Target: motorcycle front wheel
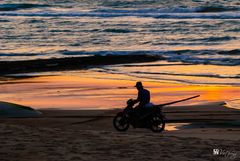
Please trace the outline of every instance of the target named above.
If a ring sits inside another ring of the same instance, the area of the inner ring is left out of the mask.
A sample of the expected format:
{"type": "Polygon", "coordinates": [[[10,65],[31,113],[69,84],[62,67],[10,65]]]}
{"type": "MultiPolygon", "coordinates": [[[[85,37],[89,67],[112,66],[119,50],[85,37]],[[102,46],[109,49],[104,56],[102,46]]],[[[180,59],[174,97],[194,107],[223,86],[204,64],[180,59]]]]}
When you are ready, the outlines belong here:
{"type": "Polygon", "coordinates": [[[151,120],[151,124],[150,129],[154,132],[162,132],[164,130],[165,126],[165,122],[163,118],[159,115],[154,115],[156,116],[153,116],[151,120]]]}
{"type": "Polygon", "coordinates": [[[114,128],[118,131],[124,131],[128,130],[129,126],[129,122],[125,116],[121,111],[120,113],[119,113],[115,116],[113,120],[113,124],[114,128]]]}

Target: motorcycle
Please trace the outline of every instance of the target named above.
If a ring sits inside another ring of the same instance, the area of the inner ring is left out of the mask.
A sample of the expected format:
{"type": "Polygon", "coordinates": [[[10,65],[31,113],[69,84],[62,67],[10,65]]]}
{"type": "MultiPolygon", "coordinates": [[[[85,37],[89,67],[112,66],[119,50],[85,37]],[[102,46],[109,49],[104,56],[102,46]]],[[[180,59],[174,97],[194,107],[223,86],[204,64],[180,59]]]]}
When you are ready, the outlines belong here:
{"type": "Polygon", "coordinates": [[[165,126],[166,119],[162,112],[162,108],[165,106],[185,101],[199,97],[201,95],[198,95],[184,99],[171,102],[163,104],[157,105],[153,105],[150,107],[145,107],[142,112],[140,112],[134,108],[133,109],[134,104],[132,99],[127,100],[127,107],[121,112],[117,113],[113,120],[113,124],[114,128],[118,131],[126,131],[128,130],[130,125],[134,127],[135,128],[147,128],[153,131],[154,132],[161,132],[164,130],[165,126]]]}
{"type": "Polygon", "coordinates": [[[161,132],[164,130],[165,126],[165,118],[162,112],[162,110],[161,106],[156,106],[146,107],[140,110],[137,110],[133,108],[134,104],[132,99],[129,99],[127,102],[127,107],[121,112],[117,113],[113,120],[113,125],[117,131],[127,131],[130,125],[134,127],[135,128],[146,128],[150,129],[154,132],[161,132]]]}

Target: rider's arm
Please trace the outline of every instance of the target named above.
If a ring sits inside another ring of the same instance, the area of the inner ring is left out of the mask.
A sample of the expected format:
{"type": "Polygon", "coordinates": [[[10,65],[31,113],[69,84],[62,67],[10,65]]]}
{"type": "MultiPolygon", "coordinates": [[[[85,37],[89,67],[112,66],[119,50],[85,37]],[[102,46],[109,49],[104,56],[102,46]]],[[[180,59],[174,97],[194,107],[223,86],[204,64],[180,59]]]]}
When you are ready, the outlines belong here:
{"type": "Polygon", "coordinates": [[[138,92],[138,96],[137,99],[133,100],[134,105],[135,104],[139,102],[140,102],[140,92],[138,92]]]}

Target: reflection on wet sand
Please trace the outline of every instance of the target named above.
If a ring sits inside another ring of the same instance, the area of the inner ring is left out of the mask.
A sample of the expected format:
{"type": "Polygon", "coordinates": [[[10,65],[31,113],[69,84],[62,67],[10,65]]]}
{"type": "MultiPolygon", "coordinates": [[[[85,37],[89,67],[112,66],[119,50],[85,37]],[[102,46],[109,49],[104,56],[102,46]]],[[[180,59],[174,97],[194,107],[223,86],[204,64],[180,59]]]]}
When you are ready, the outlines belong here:
{"type": "MultiPolygon", "coordinates": [[[[31,77],[18,79],[4,80],[0,86],[1,90],[0,96],[2,101],[12,102],[36,108],[49,108],[72,109],[87,109],[98,108],[102,109],[115,108],[120,108],[125,106],[125,101],[130,98],[135,98],[137,93],[136,89],[133,87],[135,83],[136,78],[130,76],[118,74],[119,75],[90,71],[73,71],[71,72],[57,72],[50,76],[49,73],[44,73],[48,76],[31,77]]],[[[240,92],[240,87],[226,86],[209,86],[191,85],[168,83],[160,83],[145,79],[137,79],[143,81],[145,86],[150,89],[153,103],[158,104],[169,102],[191,96],[200,94],[202,96],[196,99],[178,104],[179,105],[187,105],[210,102],[230,100],[236,98],[236,94],[240,92]]]]}

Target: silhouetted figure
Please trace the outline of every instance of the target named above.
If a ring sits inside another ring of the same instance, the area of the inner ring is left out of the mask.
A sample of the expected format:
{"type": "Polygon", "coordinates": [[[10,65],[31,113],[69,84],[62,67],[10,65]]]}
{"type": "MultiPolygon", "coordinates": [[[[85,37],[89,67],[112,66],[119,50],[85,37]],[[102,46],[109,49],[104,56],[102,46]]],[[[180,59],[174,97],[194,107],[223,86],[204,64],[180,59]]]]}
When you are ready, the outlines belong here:
{"type": "Polygon", "coordinates": [[[136,100],[133,100],[134,105],[135,104],[139,102],[139,104],[134,108],[139,109],[140,109],[140,110],[144,108],[149,102],[150,104],[150,92],[146,89],[143,88],[142,82],[137,82],[135,86],[137,88],[138,92],[138,96],[136,100]]]}

